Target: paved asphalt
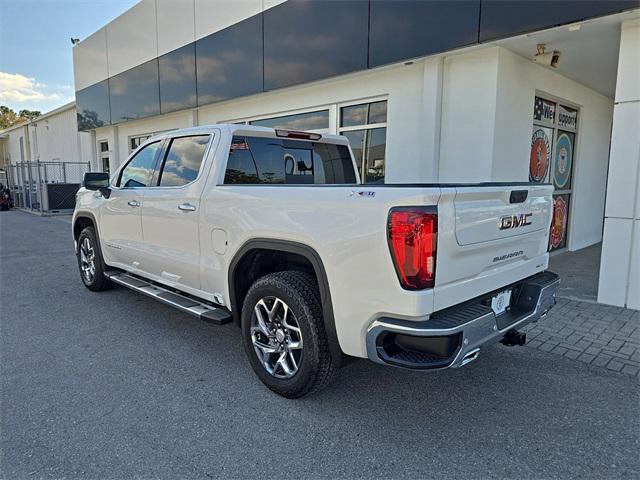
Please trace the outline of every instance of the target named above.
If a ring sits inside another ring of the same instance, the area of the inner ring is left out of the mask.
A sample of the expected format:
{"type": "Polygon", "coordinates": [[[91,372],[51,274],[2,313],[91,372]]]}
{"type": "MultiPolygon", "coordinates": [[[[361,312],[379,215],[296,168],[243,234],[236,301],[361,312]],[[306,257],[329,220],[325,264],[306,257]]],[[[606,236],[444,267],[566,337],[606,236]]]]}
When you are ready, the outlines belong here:
{"type": "Polygon", "coordinates": [[[0,477],[5,479],[46,478],[84,479],[277,477],[284,478],[370,478],[374,477],[487,478],[640,478],[640,415],[638,379],[535,350],[497,346],[463,369],[433,373],[405,371],[358,361],[341,370],[330,387],[315,396],[293,401],[276,396],[259,384],[243,354],[238,329],[232,325],[214,327],[122,288],[95,294],[82,287],[73,253],[68,218],[41,218],[15,211],[0,213],[1,371],[0,477]]]}

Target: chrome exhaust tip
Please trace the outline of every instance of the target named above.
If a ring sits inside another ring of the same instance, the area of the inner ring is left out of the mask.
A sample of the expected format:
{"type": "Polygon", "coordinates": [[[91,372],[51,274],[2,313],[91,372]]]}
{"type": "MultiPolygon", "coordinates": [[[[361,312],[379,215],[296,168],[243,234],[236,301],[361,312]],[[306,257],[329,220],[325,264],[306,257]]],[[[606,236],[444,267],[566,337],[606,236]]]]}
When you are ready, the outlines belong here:
{"type": "Polygon", "coordinates": [[[476,348],[465,355],[462,360],[460,366],[463,366],[473,361],[478,358],[480,350],[480,348],[476,348]]]}

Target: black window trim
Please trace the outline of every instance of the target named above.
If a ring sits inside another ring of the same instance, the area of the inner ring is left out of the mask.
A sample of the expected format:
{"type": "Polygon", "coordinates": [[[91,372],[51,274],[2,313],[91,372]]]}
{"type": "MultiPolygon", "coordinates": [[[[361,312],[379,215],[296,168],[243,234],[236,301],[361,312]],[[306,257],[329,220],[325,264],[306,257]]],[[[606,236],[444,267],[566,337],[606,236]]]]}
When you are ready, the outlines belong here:
{"type": "Polygon", "coordinates": [[[150,188],[175,189],[179,189],[187,187],[199,180],[201,176],[215,135],[213,132],[205,132],[201,133],[189,132],[191,133],[186,133],[168,136],[164,138],[161,155],[157,161],[150,188]],[[195,179],[188,183],[183,185],[174,186],[166,185],[160,185],[161,176],[172,141],[177,138],[194,137],[197,136],[209,136],[204,151],[198,174],[195,179]]]}

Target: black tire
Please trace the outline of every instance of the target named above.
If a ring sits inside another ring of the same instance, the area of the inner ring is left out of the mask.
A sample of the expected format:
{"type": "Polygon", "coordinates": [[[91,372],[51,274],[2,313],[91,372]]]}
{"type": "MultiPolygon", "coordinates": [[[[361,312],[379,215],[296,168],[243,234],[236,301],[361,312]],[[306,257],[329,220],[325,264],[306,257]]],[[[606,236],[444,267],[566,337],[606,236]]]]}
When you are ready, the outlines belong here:
{"type": "Polygon", "coordinates": [[[263,383],[274,392],[287,398],[298,398],[317,391],[328,384],[335,370],[329,349],[328,342],[324,326],[319,292],[316,280],[309,274],[297,271],[284,271],[267,275],[259,279],[252,285],[244,299],[241,318],[243,344],[250,363],[254,371],[263,383]],[[256,318],[254,309],[260,300],[268,297],[277,297],[286,303],[300,330],[303,346],[296,373],[290,378],[279,378],[269,373],[263,365],[253,344],[251,328],[252,320],[256,318]]]}
{"type": "Polygon", "coordinates": [[[79,270],[81,278],[84,284],[89,290],[96,291],[103,291],[112,288],[114,284],[103,274],[106,270],[105,265],[95,231],[93,227],[87,227],[83,229],[78,238],[78,246],[77,257],[79,270]],[[87,241],[90,244],[93,254],[94,275],[90,278],[83,270],[82,250],[87,241]]]}

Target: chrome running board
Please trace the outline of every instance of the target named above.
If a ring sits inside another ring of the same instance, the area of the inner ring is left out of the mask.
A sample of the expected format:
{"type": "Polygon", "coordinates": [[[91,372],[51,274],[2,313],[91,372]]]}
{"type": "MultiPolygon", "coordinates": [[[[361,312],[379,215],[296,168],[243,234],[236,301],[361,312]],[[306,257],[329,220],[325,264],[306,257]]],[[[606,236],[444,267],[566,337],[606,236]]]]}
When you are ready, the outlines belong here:
{"type": "Polygon", "coordinates": [[[228,323],[232,321],[231,313],[223,307],[218,307],[182,294],[177,293],[162,286],[118,270],[110,270],[104,273],[113,282],[148,296],[184,312],[195,316],[206,322],[220,325],[228,323]]]}

